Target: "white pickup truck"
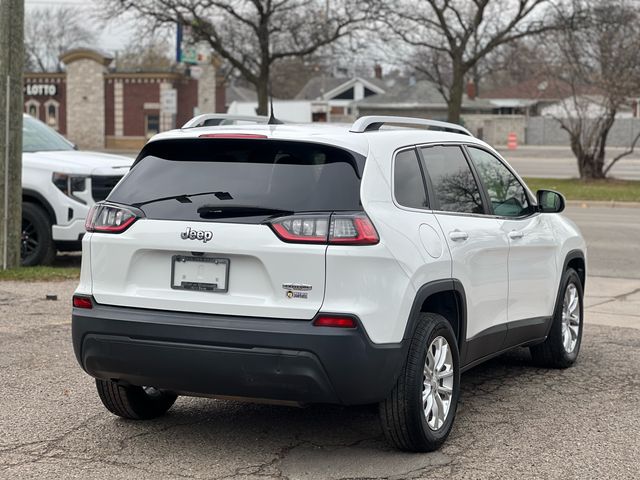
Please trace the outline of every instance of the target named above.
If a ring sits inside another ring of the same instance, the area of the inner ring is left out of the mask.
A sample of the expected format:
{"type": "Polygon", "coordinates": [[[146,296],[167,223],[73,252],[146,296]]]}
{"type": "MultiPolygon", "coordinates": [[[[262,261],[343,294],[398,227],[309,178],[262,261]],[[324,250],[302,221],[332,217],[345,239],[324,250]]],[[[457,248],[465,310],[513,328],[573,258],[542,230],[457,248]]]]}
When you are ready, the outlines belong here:
{"type": "Polygon", "coordinates": [[[96,152],[78,151],[74,145],[48,126],[25,113],[23,120],[22,186],[23,192],[22,235],[21,253],[22,264],[26,266],[52,263],[57,251],[81,250],[81,239],[85,232],[84,224],[87,213],[94,203],[105,199],[112,189],[128,171],[133,162],[132,158],[96,152]]]}

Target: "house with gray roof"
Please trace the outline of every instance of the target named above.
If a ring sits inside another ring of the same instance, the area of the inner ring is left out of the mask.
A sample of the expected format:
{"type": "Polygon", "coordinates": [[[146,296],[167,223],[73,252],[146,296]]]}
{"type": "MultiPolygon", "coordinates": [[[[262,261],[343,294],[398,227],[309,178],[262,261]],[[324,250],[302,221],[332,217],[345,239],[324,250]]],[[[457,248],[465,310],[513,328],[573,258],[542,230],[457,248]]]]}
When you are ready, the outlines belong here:
{"type": "MultiPolygon", "coordinates": [[[[398,82],[384,93],[362,99],[356,103],[357,115],[394,115],[446,120],[448,108],[444,98],[434,83],[426,80],[415,81],[407,78],[405,83],[398,82]]],[[[491,114],[495,107],[490,101],[477,98],[471,99],[466,94],[463,98],[462,109],[463,118],[470,115],[481,115],[491,114]]]]}

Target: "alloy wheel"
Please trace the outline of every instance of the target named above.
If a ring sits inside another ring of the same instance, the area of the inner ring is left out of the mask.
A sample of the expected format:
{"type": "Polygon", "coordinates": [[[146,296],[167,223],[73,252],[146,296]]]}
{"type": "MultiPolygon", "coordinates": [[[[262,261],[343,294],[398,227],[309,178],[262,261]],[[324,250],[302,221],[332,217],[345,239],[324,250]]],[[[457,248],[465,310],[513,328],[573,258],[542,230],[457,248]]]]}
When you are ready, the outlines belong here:
{"type": "Polygon", "coordinates": [[[565,291],[562,310],[562,341],[564,348],[567,353],[572,353],[574,350],[578,341],[581,323],[580,312],[580,300],[577,288],[574,283],[569,283],[565,291]]]}
{"type": "Polygon", "coordinates": [[[453,392],[454,374],[453,359],[450,346],[444,337],[438,336],[431,343],[426,355],[423,373],[422,399],[424,414],[430,429],[437,430],[441,428],[445,422],[450,410],[453,392]]]}

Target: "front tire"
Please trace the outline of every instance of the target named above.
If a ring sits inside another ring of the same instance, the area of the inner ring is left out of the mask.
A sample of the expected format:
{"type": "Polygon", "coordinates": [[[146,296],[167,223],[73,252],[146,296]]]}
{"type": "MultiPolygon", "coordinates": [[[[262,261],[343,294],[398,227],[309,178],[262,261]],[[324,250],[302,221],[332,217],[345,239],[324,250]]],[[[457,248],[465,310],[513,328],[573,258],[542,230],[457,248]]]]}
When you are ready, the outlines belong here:
{"type": "Polygon", "coordinates": [[[123,418],[134,420],[146,420],[156,418],[165,414],[171,408],[178,396],[172,393],[158,390],[152,387],[126,386],[119,385],[115,382],[107,380],[96,379],[96,385],[99,396],[104,406],[112,413],[123,418]]]}
{"type": "Polygon", "coordinates": [[[452,428],[460,392],[460,362],[456,338],[450,323],[442,316],[431,313],[422,313],[410,344],[406,362],[393,390],[388,398],[380,403],[379,410],[383,432],[390,443],[398,449],[415,452],[427,452],[436,450],[444,443],[452,428]]]}
{"type": "Polygon", "coordinates": [[[554,313],[553,322],[548,336],[544,343],[530,347],[530,351],[534,362],[542,366],[553,368],[568,368],[575,363],[580,349],[583,327],[583,287],[580,278],[575,270],[570,268],[563,274],[560,300],[554,313]]]}
{"type": "Polygon", "coordinates": [[[22,206],[22,224],[21,247],[21,262],[23,266],[50,265],[55,259],[56,251],[52,237],[51,224],[46,212],[38,206],[31,203],[25,202],[22,206]]]}

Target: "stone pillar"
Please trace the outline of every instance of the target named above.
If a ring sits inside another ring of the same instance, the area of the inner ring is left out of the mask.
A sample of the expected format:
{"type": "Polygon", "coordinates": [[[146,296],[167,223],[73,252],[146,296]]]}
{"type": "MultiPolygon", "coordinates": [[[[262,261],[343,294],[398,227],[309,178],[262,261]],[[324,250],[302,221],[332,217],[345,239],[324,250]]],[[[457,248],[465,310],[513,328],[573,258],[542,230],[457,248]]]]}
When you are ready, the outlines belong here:
{"type": "Polygon", "coordinates": [[[105,145],[105,87],[104,72],[113,59],[91,49],[76,49],[61,55],[60,60],[66,65],[67,79],[66,91],[67,115],[67,137],[82,149],[102,149],[105,145]]]}
{"type": "Polygon", "coordinates": [[[114,131],[114,136],[118,138],[124,136],[124,102],[123,87],[124,87],[122,79],[117,78],[113,80],[114,84],[114,131]]]}
{"type": "Polygon", "coordinates": [[[161,102],[160,103],[161,110],[160,111],[160,132],[167,131],[175,128],[174,121],[174,112],[164,111],[162,101],[164,91],[173,90],[173,85],[165,80],[160,83],[159,89],[161,102]]]}
{"type": "Polygon", "coordinates": [[[212,113],[216,112],[216,69],[213,63],[199,65],[202,70],[198,81],[198,101],[197,106],[199,113],[212,113]]]}

